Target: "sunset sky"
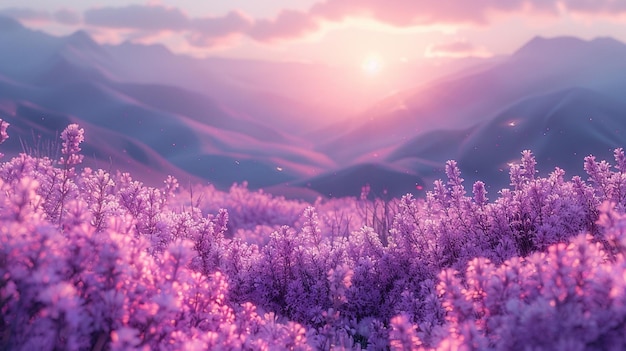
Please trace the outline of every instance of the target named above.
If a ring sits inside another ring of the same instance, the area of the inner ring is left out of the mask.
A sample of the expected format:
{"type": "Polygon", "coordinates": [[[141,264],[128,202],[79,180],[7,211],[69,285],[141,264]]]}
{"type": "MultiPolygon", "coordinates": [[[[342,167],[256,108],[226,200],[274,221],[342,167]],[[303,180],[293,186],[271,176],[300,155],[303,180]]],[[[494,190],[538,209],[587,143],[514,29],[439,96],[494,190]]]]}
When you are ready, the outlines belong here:
{"type": "Polygon", "coordinates": [[[363,64],[370,69],[382,63],[396,63],[435,57],[487,56],[510,53],[534,36],[572,35],[587,39],[599,36],[609,36],[626,41],[626,1],[616,0],[366,0],[232,0],[225,1],[173,0],[136,1],[119,0],[0,0],[0,13],[16,18],[29,27],[60,35],[83,28],[101,43],[117,43],[127,40],[143,43],[163,43],[176,52],[201,56],[218,56],[344,64],[363,64]]]}

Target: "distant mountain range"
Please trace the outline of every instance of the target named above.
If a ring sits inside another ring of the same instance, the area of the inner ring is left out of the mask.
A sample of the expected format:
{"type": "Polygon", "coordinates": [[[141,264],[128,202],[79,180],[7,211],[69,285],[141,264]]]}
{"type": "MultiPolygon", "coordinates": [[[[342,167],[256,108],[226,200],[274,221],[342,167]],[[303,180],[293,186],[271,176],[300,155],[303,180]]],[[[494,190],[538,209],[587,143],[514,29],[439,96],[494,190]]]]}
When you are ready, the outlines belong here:
{"type": "Polygon", "coordinates": [[[383,100],[360,118],[364,122],[318,148],[329,155],[339,163],[351,162],[364,163],[377,161],[418,175],[428,183],[434,179],[444,177],[442,170],[446,160],[453,159],[458,161],[467,181],[484,180],[494,192],[508,185],[508,164],[519,160],[521,151],[528,148],[535,153],[542,173],[546,174],[557,166],[565,170],[568,175],[583,175],[582,168],[584,155],[593,154],[599,158],[611,160],[613,148],[626,146],[626,45],[610,38],[601,38],[590,41],[567,37],[549,39],[536,37],[512,55],[498,63],[467,74],[458,74],[418,89],[403,92],[383,100]]]}
{"type": "MultiPolygon", "coordinates": [[[[168,173],[197,180],[204,179],[222,187],[247,180],[252,188],[273,185],[314,175],[337,166],[327,155],[313,151],[310,142],[288,133],[231,106],[211,96],[211,92],[230,93],[244,98],[246,94],[202,71],[191,81],[197,60],[176,56],[160,47],[145,47],[128,44],[117,47],[100,46],[82,31],[61,39],[26,29],[11,19],[0,18],[0,49],[4,55],[0,63],[0,114],[12,124],[11,134],[25,136],[33,134],[33,138],[12,138],[4,145],[7,154],[19,152],[24,144],[37,149],[41,139],[53,140],[68,123],[77,122],[86,129],[86,142],[84,148],[87,159],[104,166],[138,169],[143,176],[161,177],[168,173]],[[208,90],[206,95],[173,83],[165,85],[167,76],[189,78],[190,83],[203,81],[208,90]],[[160,78],[148,83],[147,71],[160,78]]],[[[257,111],[284,118],[270,106],[257,111]]]]}
{"type": "Polygon", "coordinates": [[[358,195],[362,186],[369,183],[374,193],[392,196],[427,190],[434,179],[443,177],[442,168],[447,159],[457,159],[468,183],[481,178],[493,193],[508,184],[508,164],[517,160],[522,150],[531,149],[537,156],[540,171],[545,174],[557,165],[572,175],[582,173],[583,156],[590,154],[609,159],[613,148],[626,145],[626,45],[608,37],[587,41],[574,38],[535,38],[510,56],[487,60],[462,61],[439,71],[449,73],[430,82],[408,83],[417,75],[417,68],[409,65],[393,73],[401,90],[392,94],[380,87],[359,87],[335,67],[305,63],[282,63],[218,58],[196,59],[171,53],[164,47],[133,44],[99,45],[84,31],[60,38],[28,29],[11,19],[0,16],[0,117],[11,123],[11,138],[0,147],[8,156],[26,149],[39,154],[53,154],[58,134],[67,124],[76,122],[86,129],[86,164],[97,167],[127,170],[148,182],[158,183],[169,173],[184,180],[209,182],[225,189],[234,182],[247,181],[252,188],[262,187],[285,195],[317,193],[326,196],[358,195]]]}

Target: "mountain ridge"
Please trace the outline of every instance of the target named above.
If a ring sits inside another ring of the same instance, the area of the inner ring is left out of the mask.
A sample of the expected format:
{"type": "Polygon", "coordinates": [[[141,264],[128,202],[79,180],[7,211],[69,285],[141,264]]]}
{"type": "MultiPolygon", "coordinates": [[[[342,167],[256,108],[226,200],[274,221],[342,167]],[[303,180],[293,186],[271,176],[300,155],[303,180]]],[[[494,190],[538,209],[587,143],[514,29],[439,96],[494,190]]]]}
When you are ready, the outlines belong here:
{"type": "MultiPolygon", "coordinates": [[[[332,115],[339,121],[311,131],[331,111],[315,104],[315,96],[344,89],[344,85],[334,86],[339,76],[327,81],[325,86],[300,86],[282,95],[295,81],[320,82],[331,73],[327,68],[299,63],[287,64],[219,58],[200,60],[175,54],[165,46],[124,43],[115,46],[98,44],[83,30],[58,39],[32,30],[0,15],[0,50],[7,53],[13,47],[29,54],[25,60],[13,52],[0,62],[0,117],[21,128],[37,121],[36,114],[55,116],[54,123],[47,119],[46,135],[51,136],[50,125],[62,129],[61,122],[84,122],[88,131],[108,136],[96,138],[101,143],[110,138],[110,145],[89,145],[86,150],[100,157],[120,146],[127,153],[115,152],[115,157],[147,172],[164,173],[168,165],[181,176],[212,181],[220,187],[247,180],[252,187],[273,188],[299,187],[326,195],[356,196],[366,181],[378,192],[414,192],[441,176],[446,159],[457,159],[469,182],[482,177],[495,188],[507,183],[506,164],[517,159],[521,148],[535,148],[539,162],[550,166],[558,155],[569,172],[578,169],[569,154],[552,150],[560,145],[584,152],[572,139],[584,140],[594,153],[626,143],[626,138],[615,130],[626,130],[619,118],[626,113],[620,92],[626,90],[626,44],[611,38],[584,40],[572,37],[533,38],[510,56],[480,62],[483,66],[464,69],[371,102],[371,108],[349,120],[344,116],[332,115]],[[545,124],[564,133],[546,132],[540,128],[545,124]],[[595,122],[588,126],[585,113],[594,114],[595,122]],[[282,71],[293,76],[271,79],[282,71]],[[306,102],[291,98],[308,95],[306,102]],[[582,126],[566,126],[569,120],[582,126]],[[186,67],[180,72],[170,67],[186,67]]],[[[20,151],[13,143],[13,153],[20,151]]]]}

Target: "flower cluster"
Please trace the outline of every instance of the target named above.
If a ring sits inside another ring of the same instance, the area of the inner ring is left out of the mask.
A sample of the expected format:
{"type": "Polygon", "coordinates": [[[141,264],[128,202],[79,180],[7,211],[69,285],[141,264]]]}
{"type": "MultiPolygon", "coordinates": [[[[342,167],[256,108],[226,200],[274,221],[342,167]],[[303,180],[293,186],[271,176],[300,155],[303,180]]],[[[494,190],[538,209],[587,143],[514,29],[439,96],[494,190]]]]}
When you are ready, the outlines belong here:
{"type": "Polygon", "coordinates": [[[615,151],[615,166],[588,156],[583,164],[590,181],[577,177],[568,180],[558,167],[546,177],[537,176],[533,154],[524,150],[520,163],[510,167],[511,187],[489,195],[483,182],[474,183],[469,195],[457,164],[450,160],[445,167],[447,181],[438,181],[423,200],[408,194],[400,199],[372,198],[365,192],[360,198],[318,200],[313,203],[285,199],[235,184],[227,193],[206,185],[181,189],[177,180],[169,176],[161,187],[150,187],[126,174],[86,168],[78,170],[83,130],[73,124],[63,132],[62,162],[22,154],[0,165],[0,349],[129,350],[205,350],[304,350],[539,349],[621,349],[625,347],[626,245],[626,158],[621,148],[615,151]]]}
{"type": "Polygon", "coordinates": [[[61,137],[63,141],[61,153],[64,155],[60,160],[60,164],[61,164],[68,168],[77,165],[81,163],[84,156],[78,153],[81,151],[80,145],[84,140],[84,129],[80,128],[77,124],[71,124],[62,132],[61,137]]]}

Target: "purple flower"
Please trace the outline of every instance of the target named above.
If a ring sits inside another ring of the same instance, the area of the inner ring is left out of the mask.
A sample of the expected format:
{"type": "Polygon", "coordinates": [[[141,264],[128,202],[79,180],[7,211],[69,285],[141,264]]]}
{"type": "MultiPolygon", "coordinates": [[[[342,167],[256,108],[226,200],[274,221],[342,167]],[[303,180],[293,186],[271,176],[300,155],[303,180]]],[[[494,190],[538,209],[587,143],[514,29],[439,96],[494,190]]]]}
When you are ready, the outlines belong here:
{"type": "Polygon", "coordinates": [[[78,124],[70,124],[61,134],[61,139],[63,140],[61,153],[65,156],[61,158],[60,163],[66,167],[71,167],[81,163],[83,159],[83,155],[78,154],[81,150],[80,145],[84,140],[84,129],[79,128],[78,124]]]}

